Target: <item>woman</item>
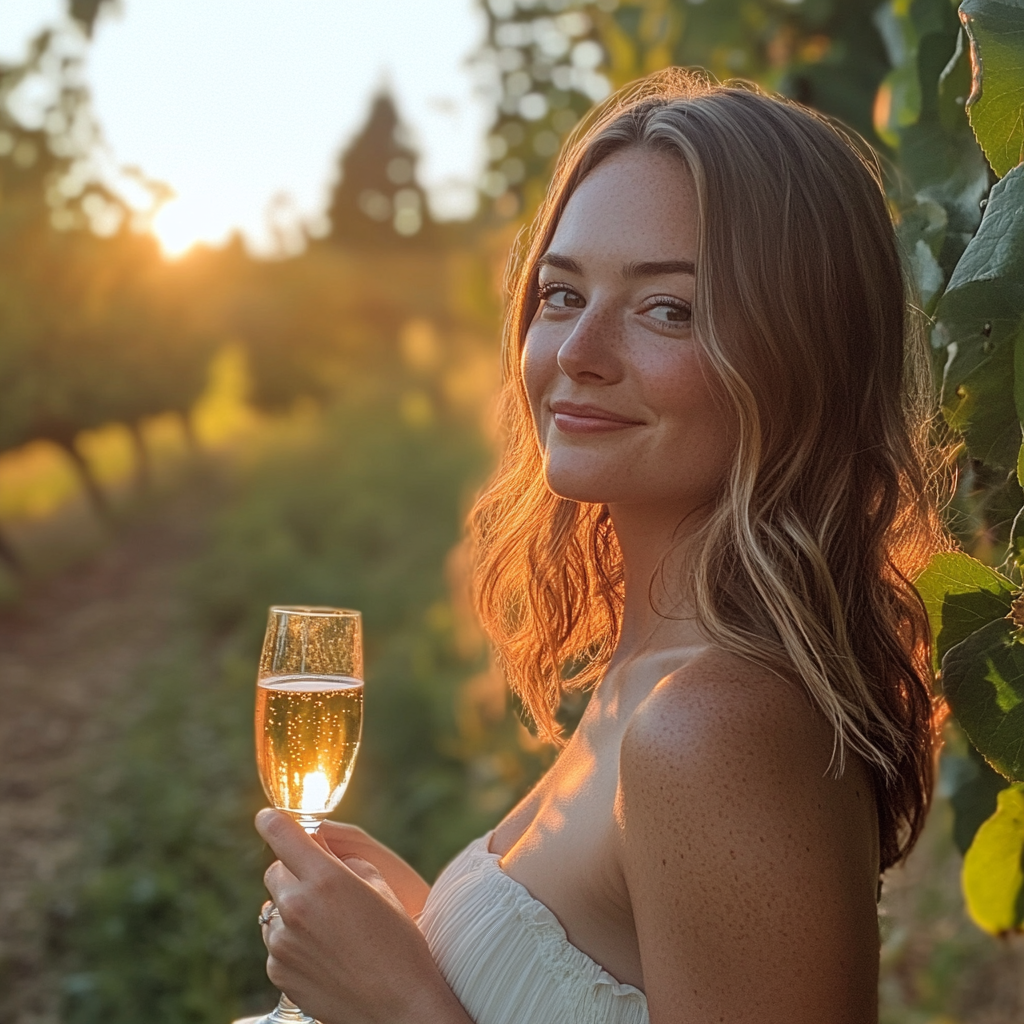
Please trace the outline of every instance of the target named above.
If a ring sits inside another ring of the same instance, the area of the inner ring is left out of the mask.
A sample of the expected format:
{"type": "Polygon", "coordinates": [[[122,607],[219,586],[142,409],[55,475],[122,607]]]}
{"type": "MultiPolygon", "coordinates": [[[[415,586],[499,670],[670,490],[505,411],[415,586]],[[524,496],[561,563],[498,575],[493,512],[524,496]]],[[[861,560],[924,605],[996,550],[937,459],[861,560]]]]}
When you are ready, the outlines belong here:
{"type": "Polygon", "coordinates": [[[324,826],[319,846],[280,812],[261,811],[257,826],[281,859],[266,874],[279,914],[264,927],[270,978],[320,1021],[516,1022],[866,1024],[877,1020],[878,873],[904,857],[919,834],[930,798],[933,744],[927,624],[910,579],[942,540],[926,490],[927,361],[908,323],[900,263],[876,169],[847,137],[819,116],[748,87],[723,87],[671,70],[614,97],[581,128],[564,153],[514,279],[505,342],[507,449],[494,481],[473,512],[479,609],[508,677],[546,738],[557,738],[555,715],[563,687],[594,687],[586,713],[552,769],[499,826],[457,857],[431,889],[395,855],[350,826],[324,826]]]}

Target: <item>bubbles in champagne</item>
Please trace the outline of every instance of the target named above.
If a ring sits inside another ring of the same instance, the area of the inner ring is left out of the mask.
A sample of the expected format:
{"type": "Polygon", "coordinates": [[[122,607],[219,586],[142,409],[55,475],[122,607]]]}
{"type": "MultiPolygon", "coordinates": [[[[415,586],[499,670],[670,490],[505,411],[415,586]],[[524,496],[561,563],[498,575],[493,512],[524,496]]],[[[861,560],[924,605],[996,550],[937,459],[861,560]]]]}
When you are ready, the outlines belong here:
{"type": "Polygon", "coordinates": [[[257,762],[265,792],[273,805],[306,820],[322,818],[337,806],[347,786],[360,740],[363,698],[362,680],[340,676],[281,676],[263,679],[257,687],[256,728],[257,762]]]}

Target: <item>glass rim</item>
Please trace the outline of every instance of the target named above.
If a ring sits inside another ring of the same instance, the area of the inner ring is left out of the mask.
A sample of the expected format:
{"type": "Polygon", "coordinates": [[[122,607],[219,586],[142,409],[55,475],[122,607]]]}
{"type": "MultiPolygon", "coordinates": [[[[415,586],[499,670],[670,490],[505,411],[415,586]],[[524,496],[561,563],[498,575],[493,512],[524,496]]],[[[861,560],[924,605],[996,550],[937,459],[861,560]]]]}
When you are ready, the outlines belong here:
{"type": "Polygon", "coordinates": [[[292,605],[270,605],[269,614],[279,613],[326,617],[361,617],[361,612],[354,609],[342,608],[327,606],[292,605]]]}

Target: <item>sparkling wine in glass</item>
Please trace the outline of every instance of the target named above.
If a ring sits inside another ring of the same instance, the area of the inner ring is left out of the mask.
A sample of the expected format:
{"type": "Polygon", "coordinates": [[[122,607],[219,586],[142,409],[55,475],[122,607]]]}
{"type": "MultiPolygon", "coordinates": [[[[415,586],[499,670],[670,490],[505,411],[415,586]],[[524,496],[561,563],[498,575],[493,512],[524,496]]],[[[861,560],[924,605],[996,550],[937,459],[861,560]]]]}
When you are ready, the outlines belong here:
{"type": "MultiPolygon", "coordinates": [[[[360,612],[323,607],[277,606],[271,607],[257,675],[255,729],[258,771],[270,804],[291,814],[310,833],[314,833],[323,819],[339,804],[349,782],[361,735],[363,700],[363,662],[360,612]]],[[[236,1024],[317,1024],[282,994],[278,1007],[269,1016],[240,1019],[236,1024]]]]}

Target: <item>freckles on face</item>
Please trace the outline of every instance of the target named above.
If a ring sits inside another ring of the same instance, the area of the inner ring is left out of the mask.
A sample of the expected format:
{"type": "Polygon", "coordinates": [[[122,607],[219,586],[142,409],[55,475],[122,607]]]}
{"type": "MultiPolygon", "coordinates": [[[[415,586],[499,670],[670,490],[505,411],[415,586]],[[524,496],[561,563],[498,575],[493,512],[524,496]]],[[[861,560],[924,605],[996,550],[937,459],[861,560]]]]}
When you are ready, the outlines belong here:
{"type": "Polygon", "coordinates": [[[682,162],[671,155],[633,148],[613,155],[592,171],[571,196],[538,269],[539,306],[528,331],[522,358],[522,371],[550,488],[565,498],[598,503],[669,503],[684,512],[708,500],[717,491],[732,458],[732,418],[712,388],[707,362],[692,328],[699,213],[694,185],[682,162]]]}

